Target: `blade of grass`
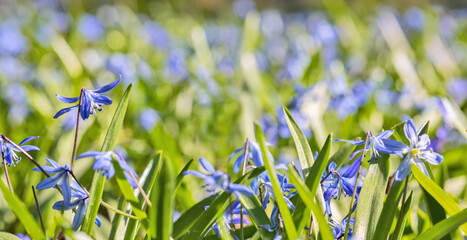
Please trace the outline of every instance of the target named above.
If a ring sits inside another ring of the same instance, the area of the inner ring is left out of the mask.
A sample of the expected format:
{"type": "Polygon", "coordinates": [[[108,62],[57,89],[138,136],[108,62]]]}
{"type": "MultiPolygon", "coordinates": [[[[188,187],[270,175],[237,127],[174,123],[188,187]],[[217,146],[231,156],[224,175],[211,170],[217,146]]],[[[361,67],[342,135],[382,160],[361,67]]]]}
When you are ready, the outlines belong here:
{"type": "Polygon", "coordinates": [[[466,222],[467,222],[467,208],[465,209],[464,209],[458,213],[446,219],[445,219],[431,227],[431,228],[421,234],[414,239],[417,240],[426,240],[430,239],[431,240],[440,239],[445,236],[449,233],[457,228],[462,224],[466,222]]]}
{"type": "Polygon", "coordinates": [[[375,231],[374,239],[387,239],[390,230],[396,213],[398,208],[398,204],[402,196],[403,185],[404,187],[403,181],[397,181],[392,184],[390,189],[377,224],[375,231]]]}
{"type": "Polygon", "coordinates": [[[412,201],[412,193],[414,192],[411,192],[404,205],[404,209],[402,209],[401,221],[400,227],[395,230],[393,237],[394,240],[399,240],[402,238],[405,226],[407,221],[408,215],[409,210],[411,209],[412,201]]]}
{"type": "MultiPolygon", "coordinates": [[[[94,173],[88,204],[82,226],[81,230],[89,235],[91,235],[94,225],[94,221],[98,211],[102,197],[106,178],[99,170],[94,173]]],[[[133,84],[130,84],[127,88],[122,97],[116,110],[106,135],[104,141],[101,151],[103,152],[112,150],[114,147],[120,130],[123,124],[123,122],[128,105],[130,94],[133,84]]]]}

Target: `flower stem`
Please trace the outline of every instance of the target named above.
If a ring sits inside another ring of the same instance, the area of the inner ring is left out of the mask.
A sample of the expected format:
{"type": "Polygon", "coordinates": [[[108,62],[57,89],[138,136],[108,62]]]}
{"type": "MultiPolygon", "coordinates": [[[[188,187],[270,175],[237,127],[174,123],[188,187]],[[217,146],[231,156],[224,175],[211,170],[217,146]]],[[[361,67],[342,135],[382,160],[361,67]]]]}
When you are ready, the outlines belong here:
{"type": "MultiPolygon", "coordinates": [[[[128,172],[130,176],[136,184],[141,194],[146,202],[148,206],[152,206],[152,204],[149,199],[147,195],[140,185],[139,182],[131,171],[128,171],[128,172]]],[[[126,162],[123,157],[120,153],[117,153],[121,160],[126,163],[126,162]]]]}
{"type": "Polygon", "coordinates": [[[78,135],[80,118],[80,114],[82,103],[82,97],[84,90],[84,88],[81,88],[81,89],[78,106],[78,110],[76,124],[75,134],[73,148],[72,156],[71,161],[71,169],[73,169],[76,155],[77,147],[78,135]]]}
{"type": "Polygon", "coordinates": [[[361,156],[359,166],[356,177],[355,181],[354,188],[352,196],[350,203],[349,212],[347,216],[348,217],[346,225],[345,233],[344,238],[346,240],[348,237],[349,230],[351,217],[353,208],[354,200],[356,194],[358,181],[359,179],[360,172],[364,158],[365,158],[366,149],[368,142],[369,137],[371,133],[369,132],[367,132],[362,153],[361,156]]]}
{"type": "Polygon", "coordinates": [[[123,216],[125,216],[132,219],[139,220],[140,220],[139,218],[130,214],[124,212],[116,208],[101,200],[100,204],[105,207],[123,216]]]}
{"type": "Polygon", "coordinates": [[[44,235],[46,235],[46,233],[43,220],[39,205],[37,197],[34,186],[33,185],[31,186],[35,201],[36,207],[38,212],[39,218],[41,225],[44,235]]]}
{"type": "MultiPolygon", "coordinates": [[[[9,188],[12,193],[13,194],[14,194],[13,190],[9,176],[8,171],[6,164],[4,153],[3,149],[1,150],[2,154],[3,166],[4,168],[6,180],[9,188]]],[[[3,148],[3,143],[1,147],[3,148]]]]}
{"type": "Polygon", "coordinates": [[[407,189],[408,181],[409,176],[407,176],[405,180],[405,184],[404,188],[402,201],[401,204],[401,208],[399,214],[399,215],[398,219],[397,224],[393,235],[395,239],[396,238],[399,236],[399,232],[401,231],[402,217],[403,212],[404,212],[407,189]]]}
{"type": "MultiPolygon", "coordinates": [[[[246,141],[244,149],[243,158],[242,163],[243,161],[242,176],[245,174],[247,158],[248,154],[249,144],[249,138],[247,138],[246,141]]],[[[241,205],[240,208],[240,239],[243,240],[244,240],[244,235],[243,218],[243,205],[241,205]]]]}

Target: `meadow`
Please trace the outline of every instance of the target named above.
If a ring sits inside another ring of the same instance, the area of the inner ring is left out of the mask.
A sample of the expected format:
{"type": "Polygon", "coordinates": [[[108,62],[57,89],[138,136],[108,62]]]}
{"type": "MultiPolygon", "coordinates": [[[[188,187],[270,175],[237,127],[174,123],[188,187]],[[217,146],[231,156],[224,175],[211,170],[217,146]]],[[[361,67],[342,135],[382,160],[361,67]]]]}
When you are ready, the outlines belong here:
{"type": "Polygon", "coordinates": [[[466,188],[467,178],[467,6],[428,5],[396,7],[389,3],[379,3],[364,10],[343,0],[330,1],[294,8],[245,0],[222,2],[226,6],[209,9],[206,1],[194,1],[192,9],[181,1],[111,1],[99,3],[90,1],[0,1],[0,142],[3,161],[0,172],[0,239],[367,239],[465,239],[467,231],[466,188]]]}

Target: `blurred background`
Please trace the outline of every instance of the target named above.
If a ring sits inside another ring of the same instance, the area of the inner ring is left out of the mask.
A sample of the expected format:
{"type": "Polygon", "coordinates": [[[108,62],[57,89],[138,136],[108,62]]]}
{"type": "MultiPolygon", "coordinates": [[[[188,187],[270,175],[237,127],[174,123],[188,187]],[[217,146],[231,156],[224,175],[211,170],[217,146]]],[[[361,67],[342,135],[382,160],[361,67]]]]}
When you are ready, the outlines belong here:
{"type": "MultiPolygon", "coordinates": [[[[271,150],[277,162],[295,161],[296,155],[281,108],[286,105],[309,139],[313,151],[319,150],[329,132],[335,139],[363,137],[365,131],[379,132],[411,117],[419,127],[429,120],[432,148],[444,155],[444,163],[435,167],[436,172],[445,175],[446,182],[439,183],[459,202],[466,197],[467,91],[467,5],[461,1],[313,1],[259,1],[246,0],[226,1],[206,0],[184,1],[103,1],[77,0],[73,1],[33,0],[26,1],[2,0],[0,4],[0,132],[17,143],[29,136],[41,136],[33,143],[42,149],[33,155],[43,165],[47,156],[62,164],[69,163],[73,142],[76,113],[69,113],[57,119],[52,118],[57,111],[66,106],[55,98],[55,93],[69,97],[78,96],[81,87],[96,89],[122,76],[122,84],[107,94],[115,103],[80,124],[78,153],[99,150],[117,104],[127,85],[134,84],[128,112],[116,147],[140,175],[156,150],[162,150],[170,158],[178,172],[190,158],[205,157],[219,169],[232,173],[232,163],[227,161],[231,152],[244,144],[246,138],[254,139],[253,122],[259,122],[272,146],[271,150]]],[[[40,182],[43,178],[39,173],[31,173],[32,163],[24,160],[9,169],[14,191],[33,209],[33,196],[27,184],[40,182]]],[[[184,183],[175,207],[182,211],[204,196],[198,180],[184,183]]],[[[0,229],[21,234],[23,229],[5,203],[0,204],[0,229]]],[[[93,159],[79,159],[75,171],[85,187],[91,187],[93,159]]],[[[51,220],[56,212],[50,208],[59,197],[55,191],[40,191],[44,218],[51,220]]],[[[118,198],[115,182],[109,181],[103,199],[116,206],[118,198]]],[[[101,208],[102,228],[108,230],[110,213],[101,208]]],[[[399,160],[390,162],[394,173],[399,160]]],[[[100,231],[95,235],[105,237],[105,231],[100,231]]],[[[333,152],[341,145],[336,143],[333,152]]]]}

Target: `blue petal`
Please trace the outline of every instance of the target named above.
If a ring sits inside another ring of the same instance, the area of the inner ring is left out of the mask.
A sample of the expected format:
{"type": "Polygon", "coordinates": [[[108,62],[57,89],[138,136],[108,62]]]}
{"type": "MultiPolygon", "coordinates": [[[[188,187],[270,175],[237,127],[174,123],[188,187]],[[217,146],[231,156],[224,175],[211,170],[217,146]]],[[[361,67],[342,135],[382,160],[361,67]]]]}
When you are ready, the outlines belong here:
{"type": "Polygon", "coordinates": [[[342,139],[338,139],[333,141],[334,142],[345,142],[356,145],[363,145],[365,141],[363,140],[358,139],[356,140],[350,140],[342,139]]]}
{"type": "Polygon", "coordinates": [[[55,114],[53,118],[56,119],[62,115],[70,111],[74,108],[78,107],[78,105],[75,105],[70,107],[64,108],[60,110],[55,114]]]}
{"type": "Polygon", "coordinates": [[[109,97],[103,95],[93,96],[91,95],[92,100],[96,103],[100,105],[109,105],[113,102],[112,101],[109,97]]]}
{"type": "Polygon", "coordinates": [[[336,163],[335,162],[331,162],[328,167],[328,172],[334,171],[336,167],[336,163]]]}
{"type": "Polygon", "coordinates": [[[237,191],[247,196],[253,196],[253,193],[249,187],[242,185],[238,184],[234,184],[233,183],[229,184],[229,189],[227,190],[237,191]]]}
{"type": "Polygon", "coordinates": [[[396,171],[395,176],[395,181],[401,181],[405,179],[411,171],[412,163],[412,161],[410,157],[408,156],[404,158],[404,159],[401,163],[396,171]]]}
{"type": "Polygon", "coordinates": [[[359,158],[354,161],[346,170],[342,176],[343,177],[347,178],[351,178],[355,176],[358,170],[360,163],[362,160],[363,154],[362,157],[359,158]]]}
{"type": "Polygon", "coordinates": [[[89,151],[84,153],[83,153],[77,156],[76,157],[75,159],[85,158],[90,157],[94,157],[94,158],[98,156],[104,154],[101,152],[93,151],[89,151]]]}
{"type": "Polygon", "coordinates": [[[208,176],[200,172],[192,170],[186,170],[188,171],[184,171],[183,174],[186,175],[193,175],[200,178],[204,179],[208,176]]]}
{"type": "Polygon", "coordinates": [[[76,210],[75,215],[73,219],[72,226],[74,231],[77,231],[81,225],[83,221],[85,214],[86,210],[86,206],[84,203],[84,201],[82,201],[79,205],[76,210]]]}
{"type": "Polygon", "coordinates": [[[400,156],[402,152],[403,153],[406,153],[408,149],[408,146],[401,142],[395,140],[387,139],[382,139],[382,145],[375,141],[374,144],[375,149],[380,152],[391,154],[396,154],[400,156]]]}
{"type": "Polygon", "coordinates": [[[388,138],[393,134],[394,130],[386,130],[388,131],[384,131],[380,133],[376,136],[374,137],[379,140],[383,139],[387,139],[388,138]]]}
{"type": "Polygon", "coordinates": [[[443,160],[443,156],[437,153],[430,150],[431,151],[424,151],[419,154],[420,158],[423,159],[429,163],[433,165],[437,165],[441,163],[443,160]]]}
{"type": "Polygon", "coordinates": [[[57,168],[61,168],[61,165],[59,164],[55,161],[49,158],[46,158],[47,162],[53,166],[53,167],[57,168]]]}
{"type": "Polygon", "coordinates": [[[412,144],[413,144],[417,143],[418,139],[417,129],[412,119],[409,119],[404,126],[404,131],[407,138],[410,142],[412,144]]]}
{"type": "Polygon", "coordinates": [[[252,159],[256,167],[262,166],[264,165],[262,157],[262,153],[260,148],[258,144],[254,142],[250,142],[251,150],[250,148],[252,155],[252,159]]]}
{"type": "Polygon", "coordinates": [[[97,216],[96,215],[95,224],[99,227],[101,227],[101,221],[99,217],[97,216]]]}
{"type": "Polygon", "coordinates": [[[234,156],[239,152],[244,149],[242,148],[244,147],[241,147],[235,150],[235,151],[230,154],[228,161],[230,161],[233,157],[234,156]]]}
{"type": "Polygon", "coordinates": [[[21,141],[18,145],[22,145],[23,144],[34,139],[36,139],[40,137],[38,136],[30,136],[32,137],[28,137],[21,141]]]}
{"type": "Polygon", "coordinates": [[[61,184],[60,182],[60,187],[62,191],[65,207],[66,209],[70,208],[71,200],[71,190],[69,182],[69,176],[67,172],[65,172],[62,177],[61,184]]]}
{"type": "MultiPolygon", "coordinates": [[[[64,170],[61,168],[57,168],[49,166],[41,166],[43,170],[49,174],[53,174],[58,173],[64,170]]],[[[36,167],[32,170],[36,171],[40,172],[40,169],[36,167]]]]}
{"type": "Polygon", "coordinates": [[[361,153],[363,150],[360,150],[353,152],[349,157],[350,160],[354,158],[357,154],[361,153]]]}
{"type": "Polygon", "coordinates": [[[346,194],[347,195],[352,196],[354,189],[354,185],[351,183],[347,181],[343,178],[341,178],[341,184],[343,189],[346,194]]]}
{"type": "Polygon", "coordinates": [[[73,103],[78,101],[79,99],[79,97],[65,97],[61,96],[57,93],[56,92],[56,96],[59,101],[65,103],[73,103]]]}
{"type": "Polygon", "coordinates": [[[36,189],[41,190],[45,189],[52,188],[59,182],[61,178],[65,173],[66,172],[63,172],[61,173],[51,177],[49,177],[44,180],[38,184],[37,183],[36,189]]]}
{"type": "Polygon", "coordinates": [[[129,183],[134,189],[137,188],[137,183],[131,176],[128,172],[124,172],[125,177],[129,183]]]}
{"type": "MultiPolygon", "coordinates": [[[[32,145],[23,145],[25,146],[20,146],[23,150],[27,152],[30,151],[36,151],[41,150],[37,147],[32,145]]],[[[16,148],[15,149],[16,151],[16,148]]],[[[18,150],[19,152],[19,149],[18,150]]]]}
{"type": "Polygon", "coordinates": [[[211,164],[205,159],[203,158],[199,158],[199,161],[203,168],[207,171],[211,173],[214,173],[215,171],[215,170],[211,164]]]}
{"type": "Polygon", "coordinates": [[[324,192],[323,197],[325,201],[327,201],[331,199],[331,197],[336,197],[337,195],[338,189],[335,187],[331,187],[329,188],[324,192]]]}
{"type": "MultiPolygon", "coordinates": [[[[61,211],[63,206],[64,201],[59,201],[55,203],[53,203],[55,204],[51,207],[55,210],[61,211]]],[[[73,201],[69,204],[68,208],[64,208],[64,210],[69,210],[75,207],[80,203],[81,199],[77,199],[73,201]]]]}
{"type": "Polygon", "coordinates": [[[414,158],[414,162],[421,171],[429,178],[430,178],[429,174],[424,164],[420,159],[416,158],[414,158]]]}
{"type": "Polygon", "coordinates": [[[234,164],[233,169],[234,173],[238,173],[241,167],[243,162],[244,154],[241,154],[236,160],[234,164]]]}
{"type": "Polygon", "coordinates": [[[109,84],[95,90],[92,92],[100,94],[109,91],[114,88],[120,83],[121,79],[121,77],[123,76],[119,75],[119,78],[115,81],[109,84]]]}

